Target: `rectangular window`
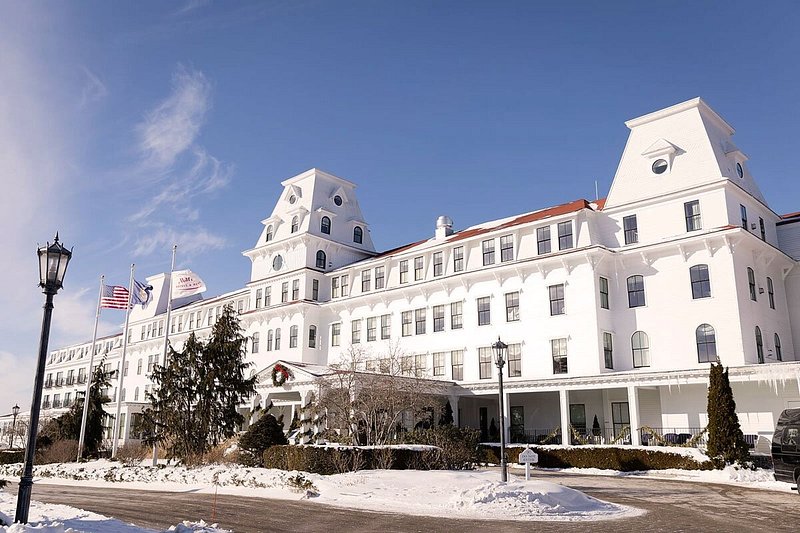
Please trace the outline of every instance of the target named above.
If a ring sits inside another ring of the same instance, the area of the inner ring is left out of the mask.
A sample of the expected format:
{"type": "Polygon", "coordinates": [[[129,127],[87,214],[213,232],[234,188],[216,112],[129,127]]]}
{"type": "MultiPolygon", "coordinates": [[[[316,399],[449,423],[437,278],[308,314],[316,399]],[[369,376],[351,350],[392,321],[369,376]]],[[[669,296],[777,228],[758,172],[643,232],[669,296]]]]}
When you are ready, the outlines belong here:
{"type": "Polygon", "coordinates": [[[413,365],[414,363],[413,356],[409,355],[405,355],[400,357],[400,370],[402,375],[410,376],[413,372],[413,365]]]}
{"type": "Polygon", "coordinates": [[[639,275],[634,275],[627,278],[627,285],[629,304],[630,308],[645,306],[645,293],[644,289],[643,276],[639,275]]]}
{"type": "Polygon", "coordinates": [[[263,289],[260,288],[256,290],[255,308],[258,309],[261,307],[262,303],[263,293],[263,289]]]}
{"type": "Polygon", "coordinates": [[[385,274],[384,267],[380,266],[375,268],[375,290],[384,288],[385,284],[385,274]]]}
{"type": "Polygon", "coordinates": [[[631,215],[623,217],[624,240],[625,244],[633,244],[638,242],[638,231],[637,220],[636,215],[631,215]]]}
{"type": "Polygon", "coordinates": [[[564,314],[565,310],[564,299],[564,284],[549,286],[550,315],[552,316],[564,314]]]}
{"type": "Polygon", "coordinates": [[[519,291],[514,292],[508,293],[505,294],[505,302],[506,308],[507,322],[519,321],[519,291]]]}
{"type": "Polygon", "coordinates": [[[412,311],[403,311],[401,314],[401,333],[403,337],[412,335],[412,311]]]}
{"type": "Polygon", "coordinates": [[[178,333],[182,332],[183,320],[184,317],[180,316],[178,317],[177,318],[177,329],[178,333]]]}
{"type": "Polygon", "coordinates": [[[377,337],[377,317],[368,317],[367,320],[367,342],[375,341],[377,337]]]}
{"type": "Polygon", "coordinates": [[[463,380],[463,358],[464,350],[455,350],[451,352],[451,364],[452,380],[457,381],[463,380]]]}
{"type": "Polygon", "coordinates": [[[500,242],[501,262],[513,261],[514,257],[514,252],[513,235],[505,235],[500,238],[500,242]]]}
{"type": "Polygon", "coordinates": [[[463,326],[463,302],[452,302],[451,305],[451,329],[461,329],[463,326]]]}
{"type": "Polygon", "coordinates": [[[445,352],[433,352],[433,376],[445,376],[445,352]]]}
{"type": "Polygon", "coordinates": [[[298,343],[298,330],[299,330],[298,326],[294,325],[290,327],[289,349],[290,348],[296,348],[298,343]]]}
{"type": "Polygon", "coordinates": [[[391,314],[386,314],[381,316],[381,339],[384,340],[390,339],[391,335],[391,314]]]}
{"type": "Polygon", "coordinates": [[[341,327],[341,323],[335,323],[331,325],[331,346],[340,346],[341,327]]]}
{"type": "Polygon", "coordinates": [[[416,257],[414,260],[414,277],[415,281],[419,281],[423,279],[424,261],[424,257],[416,257]]]}
{"type": "Polygon", "coordinates": [[[520,343],[508,345],[507,351],[508,367],[508,378],[519,377],[522,375],[521,370],[521,358],[522,352],[520,343]]]}
{"type": "Polygon", "coordinates": [[[337,298],[340,296],[339,281],[340,281],[338,277],[335,277],[331,279],[331,298],[337,298]]]}
{"type": "Polygon", "coordinates": [[[280,350],[281,338],[281,328],[276,328],[275,331],[275,339],[274,346],[275,350],[280,350]]]}
{"type": "Polygon", "coordinates": [[[543,227],[537,228],[536,232],[537,236],[537,251],[538,255],[546,254],[551,252],[551,247],[550,226],[543,227]]]}
{"type": "Polygon", "coordinates": [[[603,332],[603,339],[604,361],[606,369],[613,369],[613,339],[611,333],[603,332]]]}
{"type": "Polygon", "coordinates": [[[765,224],[763,218],[759,217],[760,236],[761,236],[762,241],[766,241],[766,235],[765,224]]]}
{"type": "MultiPolygon", "coordinates": [[[[255,354],[259,352],[259,345],[260,341],[258,332],[254,332],[252,336],[252,347],[251,352],[255,354]]],[[[149,363],[148,366],[150,366],[149,363]]]]}
{"type": "Polygon", "coordinates": [[[490,297],[477,298],[478,324],[480,326],[484,325],[488,325],[491,323],[490,314],[490,297]]]}
{"type": "Polygon", "coordinates": [[[285,304],[288,300],[288,290],[289,284],[288,282],[284,282],[282,283],[281,294],[281,302],[285,304]]]}
{"type": "Polygon", "coordinates": [[[573,234],[572,221],[567,221],[558,224],[559,246],[559,250],[569,249],[573,248],[573,234]]]}
{"type": "Polygon", "coordinates": [[[402,260],[399,264],[399,284],[403,284],[408,282],[408,270],[409,266],[408,264],[408,260],[402,260]]]}
{"type": "MultiPolygon", "coordinates": [[[[162,336],[163,335],[164,325],[164,320],[160,320],[158,326],[158,336],[162,336]]],[[[200,323],[200,312],[197,313],[198,319],[198,327],[200,323]]]]}
{"type": "Polygon", "coordinates": [[[460,272],[464,270],[464,249],[462,245],[453,249],[453,272],[460,272]]]}
{"type": "MultiPolygon", "coordinates": [[[[141,339],[139,340],[145,340],[146,330],[145,326],[143,324],[141,327],[141,339]]],[[[175,316],[174,318],[173,316],[172,321],[171,333],[175,333],[175,316]]]]}
{"type": "Polygon", "coordinates": [[[684,203],[686,230],[688,232],[694,231],[702,229],[701,215],[698,200],[688,202],[684,203]]]}
{"type": "Polygon", "coordinates": [[[433,307],[433,332],[439,332],[444,331],[445,325],[445,305],[438,305],[433,307]]]}
{"type": "Polygon", "coordinates": [[[319,299],[319,280],[313,278],[312,283],[312,300],[314,301],[318,301],[319,299]]]}
{"type": "Polygon", "coordinates": [[[494,239],[483,240],[482,243],[483,265],[486,266],[491,265],[495,263],[495,246],[494,239]]]}
{"type": "Polygon", "coordinates": [[[415,333],[418,335],[426,333],[426,310],[424,307],[419,309],[415,310],[415,333]]]}
{"type": "Polygon", "coordinates": [[[599,277],[600,306],[604,309],[609,309],[609,290],[608,279],[604,277],[599,277]]]}
{"type": "Polygon", "coordinates": [[[740,204],[741,223],[742,227],[743,228],[747,230],[748,228],[748,222],[747,211],[745,206],[740,204]]]}
{"type": "Polygon", "coordinates": [[[551,339],[551,347],[553,362],[553,374],[565,374],[568,372],[567,357],[567,338],[551,339]]]}
{"type": "Polygon", "coordinates": [[[266,286],[265,289],[264,306],[267,307],[271,305],[271,286],[266,286]]]}
{"type": "Polygon", "coordinates": [[[268,352],[273,350],[274,335],[273,330],[269,330],[267,334],[267,338],[266,349],[268,352]]]}
{"type": "Polygon", "coordinates": [[[414,358],[414,365],[415,375],[420,376],[424,375],[427,370],[427,356],[424,354],[417,354],[414,358]]]}
{"type": "Polygon", "coordinates": [[[478,347],[479,363],[479,379],[490,379],[492,376],[491,366],[492,366],[492,347],[478,347]]]}
{"type": "Polygon", "coordinates": [[[757,301],[756,287],[755,278],[754,272],[752,268],[748,267],[747,271],[750,297],[750,300],[757,301]]]}
{"type": "Polygon", "coordinates": [[[443,276],[443,253],[440,251],[433,254],[433,273],[434,277],[443,276]]]}
{"type": "Polygon", "coordinates": [[[189,316],[189,330],[194,329],[195,319],[195,315],[194,313],[190,313],[189,316]]]}
{"type": "Polygon", "coordinates": [[[704,264],[696,265],[690,268],[690,277],[692,293],[692,298],[695,299],[706,298],[711,296],[710,280],[708,266],[704,264]]]}
{"type": "Polygon", "coordinates": [[[341,276],[341,293],[342,297],[345,297],[349,295],[349,277],[348,275],[345,275],[341,276]]]}
{"type": "Polygon", "coordinates": [[[775,309],[774,288],[772,278],[767,277],[767,286],[769,305],[771,309],[775,309]]]}
{"type": "Polygon", "coordinates": [[[361,273],[361,293],[369,292],[371,289],[371,270],[363,270],[361,273]]]}
{"type": "Polygon", "coordinates": [[[361,319],[351,320],[351,344],[357,344],[361,342],[361,319]]]}

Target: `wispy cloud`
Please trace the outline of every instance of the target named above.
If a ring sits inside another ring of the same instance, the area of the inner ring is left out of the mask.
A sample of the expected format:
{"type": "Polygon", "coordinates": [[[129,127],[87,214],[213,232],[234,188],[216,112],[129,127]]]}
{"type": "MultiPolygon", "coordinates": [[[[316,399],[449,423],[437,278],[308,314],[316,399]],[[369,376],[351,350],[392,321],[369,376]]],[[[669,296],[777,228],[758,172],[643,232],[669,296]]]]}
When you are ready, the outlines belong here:
{"type": "Polygon", "coordinates": [[[146,256],[167,249],[176,243],[180,243],[182,254],[191,256],[201,253],[224,248],[228,243],[225,239],[204,229],[183,231],[163,226],[152,228],[142,237],[137,239],[134,244],[133,255],[138,256],[146,256]]]}
{"type": "Polygon", "coordinates": [[[108,91],[106,86],[95,74],[85,67],[81,67],[86,77],[86,80],[82,90],[79,105],[82,108],[86,107],[88,104],[98,102],[106,98],[108,94],[108,91]]]}
{"type": "Polygon", "coordinates": [[[211,0],[187,0],[179,9],[172,14],[173,17],[178,16],[184,15],[211,4],[211,0]]]}

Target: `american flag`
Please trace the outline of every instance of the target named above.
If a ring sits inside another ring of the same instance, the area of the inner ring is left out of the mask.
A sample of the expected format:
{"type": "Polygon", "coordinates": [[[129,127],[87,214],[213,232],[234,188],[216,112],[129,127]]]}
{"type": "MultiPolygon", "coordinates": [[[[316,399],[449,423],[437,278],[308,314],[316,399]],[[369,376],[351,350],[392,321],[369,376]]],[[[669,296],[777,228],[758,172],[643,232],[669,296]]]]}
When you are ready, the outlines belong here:
{"type": "Polygon", "coordinates": [[[129,293],[128,289],[122,286],[113,286],[103,285],[103,292],[100,304],[101,308],[122,309],[126,309],[128,304],[129,297],[129,293]]]}

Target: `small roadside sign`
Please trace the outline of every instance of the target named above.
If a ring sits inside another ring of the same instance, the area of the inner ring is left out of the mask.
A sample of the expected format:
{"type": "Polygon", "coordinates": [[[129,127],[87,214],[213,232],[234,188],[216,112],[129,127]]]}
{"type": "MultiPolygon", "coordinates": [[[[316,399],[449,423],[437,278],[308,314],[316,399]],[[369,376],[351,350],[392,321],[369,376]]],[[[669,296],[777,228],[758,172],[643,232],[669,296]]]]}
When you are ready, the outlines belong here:
{"type": "Polygon", "coordinates": [[[538,454],[528,447],[519,454],[518,463],[525,463],[525,469],[526,481],[530,481],[530,463],[538,463],[538,454]]]}

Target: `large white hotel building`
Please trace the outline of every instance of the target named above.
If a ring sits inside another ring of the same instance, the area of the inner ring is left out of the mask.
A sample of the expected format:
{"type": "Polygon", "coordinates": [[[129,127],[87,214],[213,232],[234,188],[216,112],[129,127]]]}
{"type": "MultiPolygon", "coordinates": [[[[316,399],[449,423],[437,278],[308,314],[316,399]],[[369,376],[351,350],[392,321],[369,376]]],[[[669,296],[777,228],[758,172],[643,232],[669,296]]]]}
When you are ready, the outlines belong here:
{"type": "MultiPolygon", "coordinates": [[[[454,231],[447,216],[411,244],[379,253],[374,249],[367,222],[363,219],[353,183],[314,168],[287,180],[271,214],[264,220],[254,248],[242,252],[252,263],[250,282],[241,289],[212,298],[176,303],[170,324],[165,324],[169,275],[149,276],[154,301],[132,311],[125,368],[120,368],[122,333],[97,341],[96,354],[106,353],[105,364],[124,373],[124,389],[110,391],[122,398],[121,438],[133,439],[131,418],[145,407],[151,367],[162,358],[166,327],[177,350],[190,332],[206,336],[225,303],[235,306],[248,336],[248,355],[260,377],[258,400],[290,412],[308,400],[316,378],[355,344],[376,362],[395,345],[405,354],[407,364],[447,383],[448,396],[459,424],[480,428],[487,438],[498,416],[497,372],[490,346],[500,336],[509,346],[505,378],[505,412],[512,441],[534,440],[560,426],[590,431],[596,415],[606,442],[633,428],[626,441],[639,444],[643,425],[673,435],[695,435],[706,425],[708,363],[719,360],[728,367],[743,430],[746,435],[770,437],[782,409],[800,406],[800,365],[795,348],[800,342],[800,214],[780,215],[771,210],[748,169],[747,156],[732,142],[733,128],[699,98],[625,122],[631,131],[607,199],[579,200],[454,231]],[[278,360],[290,368],[293,376],[281,387],[272,386],[271,371],[278,360]]],[[[52,350],[47,367],[43,405],[52,415],[64,410],[85,386],[92,342],[52,350]]]]}

